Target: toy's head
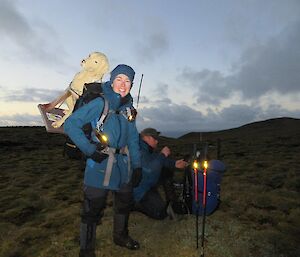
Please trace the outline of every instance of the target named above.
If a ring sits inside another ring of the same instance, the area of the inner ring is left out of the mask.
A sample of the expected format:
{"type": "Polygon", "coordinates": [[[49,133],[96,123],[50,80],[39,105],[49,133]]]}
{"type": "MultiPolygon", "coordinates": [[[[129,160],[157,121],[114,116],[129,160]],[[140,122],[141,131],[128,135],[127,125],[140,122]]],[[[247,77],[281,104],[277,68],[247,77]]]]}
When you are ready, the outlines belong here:
{"type": "Polygon", "coordinates": [[[98,76],[102,78],[103,75],[108,72],[109,68],[109,65],[107,57],[102,53],[98,52],[93,52],[86,58],[82,60],[81,65],[83,69],[83,70],[98,76]]]}

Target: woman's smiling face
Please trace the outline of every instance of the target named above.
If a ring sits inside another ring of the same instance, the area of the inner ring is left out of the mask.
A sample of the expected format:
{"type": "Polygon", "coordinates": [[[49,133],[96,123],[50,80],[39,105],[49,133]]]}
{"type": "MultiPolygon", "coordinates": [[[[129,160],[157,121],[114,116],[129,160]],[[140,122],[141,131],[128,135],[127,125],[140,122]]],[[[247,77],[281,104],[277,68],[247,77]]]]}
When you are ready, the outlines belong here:
{"type": "Polygon", "coordinates": [[[131,82],[127,75],[122,74],[118,74],[114,80],[112,86],[114,92],[119,94],[122,96],[120,97],[124,97],[130,92],[131,86],[131,82]]]}

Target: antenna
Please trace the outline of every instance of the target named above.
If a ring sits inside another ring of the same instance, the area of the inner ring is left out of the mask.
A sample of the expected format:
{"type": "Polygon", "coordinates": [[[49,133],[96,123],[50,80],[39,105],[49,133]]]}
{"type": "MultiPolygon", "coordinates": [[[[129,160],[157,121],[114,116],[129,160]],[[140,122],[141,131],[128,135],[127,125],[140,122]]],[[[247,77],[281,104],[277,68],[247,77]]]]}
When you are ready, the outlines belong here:
{"type": "Polygon", "coordinates": [[[139,87],[138,96],[137,101],[137,105],[136,109],[138,109],[138,107],[140,95],[141,88],[143,77],[144,74],[142,74],[139,87]]]}

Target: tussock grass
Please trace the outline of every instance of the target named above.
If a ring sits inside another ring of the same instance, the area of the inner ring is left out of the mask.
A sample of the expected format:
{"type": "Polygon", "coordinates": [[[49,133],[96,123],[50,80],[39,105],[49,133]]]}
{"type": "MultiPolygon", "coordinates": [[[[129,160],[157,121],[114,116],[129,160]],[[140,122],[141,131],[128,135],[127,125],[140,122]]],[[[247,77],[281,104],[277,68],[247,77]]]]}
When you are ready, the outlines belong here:
{"type": "MultiPolygon", "coordinates": [[[[300,257],[299,239],[300,231],[300,121],[292,119],[276,119],[263,122],[250,124],[240,128],[218,132],[202,133],[203,140],[208,141],[210,146],[209,153],[213,159],[217,155],[216,146],[217,138],[221,139],[221,157],[228,167],[223,178],[221,196],[222,202],[219,209],[206,219],[205,242],[205,256],[216,257],[300,257]]],[[[79,244],[79,229],[83,168],[80,162],[66,159],[62,154],[63,136],[46,133],[42,127],[17,127],[13,128],[0,128],[0,257],[68,257],[78,256],[79,244]]],[[[148,218],[142,214],[135,212],[130,215],[129,228],[132,237],[140,241],[141,249],[135,253],[114,245],[112,241],[112,199],[110,194],[101,225],[97,228],[97,256],[176,257],[195,257],[200,255],[200,249],[196,249],[195,215],[184,215],[177,221],[170,220],[156,221],[148,218]]],[[[164,138],[160,146],[168,145],[173,150],[173,158],[180,158],[193,152],[193,143],[199,142],[199,133],[192,133],[178,139],[164,138]]],[[[199,247],[201,247],[201,216],[199,222],[199,247]]],[[[182,180],[182,172],[176,170],[176,180],[182,180]]]]}

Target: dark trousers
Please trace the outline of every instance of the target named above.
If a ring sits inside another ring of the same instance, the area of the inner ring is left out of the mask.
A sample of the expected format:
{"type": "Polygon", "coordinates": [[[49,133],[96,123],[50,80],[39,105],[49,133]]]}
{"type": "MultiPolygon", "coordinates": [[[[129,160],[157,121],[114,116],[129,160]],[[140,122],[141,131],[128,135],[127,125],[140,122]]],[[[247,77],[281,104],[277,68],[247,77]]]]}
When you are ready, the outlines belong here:
{"type": "Polygon", "coordinates": [[[174,169],[164,167],[161,171],[160,177],[156,185],[147,192],[145,194],[141,200],[137,204],[136,202],[133,210],[141,212],[150,217],[154,219],[163,219],[168,216],[167,211],[167,207],[170,203],[174,212],[177,214],[183,214],[190,213],[189,206],[185,203],[183,201],[179,201],[174,184],[174,169]],[[165,196],[165,199],[163,199],[158,190],[158,186],[162,186],[163,192],[165,196]]]}
{"type": "Polygon", "coordinates": [[[162,198],[157,189],[158,188],[151,188],[143,197],[139,202],[135,204],[134,209],[135,210],[143,213],[149,217],[155,219],[163,219],[167,217],[166,209],[167,205],[165,201],[162,198]]]}
{"type": "MultiPolygon", "coordinates": [[[[82,208],[81,216],[80,239],[80,246],[81,252],[85,251],[89,252],[94,251],[95,247],[96,231],[96,226],[100,223],[106,204],[107,197],[109,190],[97,188],[86,186],[84,186],[84,200],[82,208]]],[[[124,184],[119,191],[113,191],[114,203],[114,222],[113,235],[114,239],[117,238],[123,238],[128,236],[128,222],[130,210],[132,209],[133,203],[132,187],[131,184],[124,184]]]]}
{"type": "Polygon", "coordinates": [[[161,172],[160,178],[159,181],[159,185],[162,185],[167,203],[170,202],[175,202],[178,200],[174,185],[174,169],[172,169],[164,167],[161,172]]]}

